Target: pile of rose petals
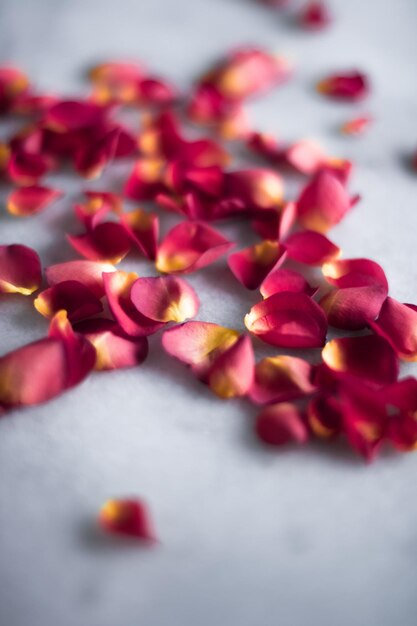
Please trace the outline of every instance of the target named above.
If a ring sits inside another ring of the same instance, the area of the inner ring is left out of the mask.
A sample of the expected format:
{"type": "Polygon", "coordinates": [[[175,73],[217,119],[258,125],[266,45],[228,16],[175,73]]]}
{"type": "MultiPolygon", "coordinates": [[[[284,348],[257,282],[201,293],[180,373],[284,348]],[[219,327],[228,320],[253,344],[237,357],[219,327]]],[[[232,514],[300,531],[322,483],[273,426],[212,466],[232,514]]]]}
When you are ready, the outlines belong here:
{"type": "MultiPolygon", "coordinates": [[[[9,190],[6,209],[18,219],[37,215],[62,198],[63,192],[44,182],[60,169],[69,167],[80,180],[80,199],[73,208],[76,232],[62,233],[62,244],[72,248],[74,260],[42,268],[37,252],[22,244],[0,245],[0,292],[34,296],[34,309],[50,321],[48,336],[0,357],[0,404],[2,412],[47,401],[82,382],[94,370],[108,370],[139,366],[148,354],[148,336],[160,332],[164,351],[179,361],[221,399],[244,398],[260,410],[254,426],[257,437],[268,445],[302,444],[313,438],[345,439],[353,449],[370,461],[385,442],[399,450],[411,450],[417,446],[417,381],[411,377],[399,380],[399,360],[417,360],[417,306],[390,298],[386,275],[378,263],[368,258],[342,259],[340,249],[327,234],[348,215],[360,198],[348,189],[352,163],[326,154],[320,146],[303,139],[286,145],[249,127],[245,109],[245,101],[284,83],[291,75],[289,62],[256,47],[236,48],[195,83],[191,93],[183,98],[173,86],[136,63],[108,62],[90,70],[92,90],[87,99],[67,100],[38,91],[18,68],[0,67],[0,110],[3,116],[19,117],[22,127],[0,146],[0,173],[9,190]],[[199,310],[199,297],[184,276],[219,261],[219,272],[230,271],[243,289],[259,291],[259,300],[236,325],[240,331],[195,319],[199,310]],[[131,161],[131,172],[117,189],[85,190],[83,180],[96,179],[117,160],[131,161]],[[245,223],[255,242],[247,248],[224,237],[217,224],[232,220],[245,223]],[[263,165],[235,169],[224,139],[231,140],[263,165]],[[115,267],[130,254],[149,260],[149,277],[115,267]],[[139,134],[117,120],[123,108],[140,109],[141,123],[139,134]],[[297,197],[287,198],[284,181],[288,169],[296,172],[301,182],[297,197]],[[160,239],[160,222],[165,214],[176,215],[178,223],[160,239]],[[206,129],[206,136],[188,137],[184,130],[183,119],[206,129]],[[270,355],[257,362],[254,351],[260,341],[273,347],[270,355]],[[346,336],[331,339],[331,328],[346,331],[346,336]],[[126,201],[146,204],[127,211],[126,201]]],[[[103,525],[123,533],[154,537],[136,504],[128,501],[106,503],[101,516],[103,525]]],[[[368,95],[369,80],[359,71],[326,77],[317,88],[328,96],[355,101],[368,95]]],[[[312,3],[303,13],[304,23],[315,29],[329,20],[319,3],[312,3]]],[[[361,132],[369,119],[353,120],[349,132],[361,132]]]]}

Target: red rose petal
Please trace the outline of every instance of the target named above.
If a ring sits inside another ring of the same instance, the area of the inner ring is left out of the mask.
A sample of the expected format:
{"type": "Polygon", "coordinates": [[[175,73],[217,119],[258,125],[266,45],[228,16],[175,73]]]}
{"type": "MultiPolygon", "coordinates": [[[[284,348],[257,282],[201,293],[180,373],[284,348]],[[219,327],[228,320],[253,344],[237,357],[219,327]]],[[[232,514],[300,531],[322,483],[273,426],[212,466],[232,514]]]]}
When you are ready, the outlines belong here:
{"type": "Polygon", "coordinates": [[[50,266],[45,270],[46,279],[50,288],[65,281],[77,281],[81,283],[91,291],[97,298],[101,298],[104,294],[103,277],[104,272],[108,273],[116,271],[114,266],[110,264],[84,260],[76,260],[62,263],[50,266]]]}
{"type": "Polygon", "coordinates": [[[124,227],[120,224],[112,222],[99,223],[93,230],[80,235],[67,235],[67,240],[76,251],[82,256],[92,261],[107,262],[114,264],[119,263],[128,253],[131,247],[131,240],[124,227]]]}
{"type": "Polygon", "coordinates": [[[341,133],[345,135],[349,135],[358,136],[364,134],[369,127],[373,120],[371,116],[360,116],[351,119],[345,122],[341,127],[341,133]]]}
{"type": "Polygon", "coordinates": [[[224,254],[234,245],[215,230],[201,222],[182,222],[170,230],[158,249],[156,264],[158,271],[166,273],[189,273],[211,264],[224,254]]]}
{"type": "Polygon", "coordinates": [[[401,303],[390,297],[387,297],[383,304],[376,322],[369,318],[369,324],[374,332],[388,341],[398,356],[402,359],[409,361],[417,361],[417,310],[411,306],[401,303]]]}
{"type": "Polygon", "coordinates": [[[285,251],[279,243],[274,241],[267,240],[240,251],[229,256],[228,261],[229,268],[237,279],[248,289],[256,289],[270,272],[278,263],[285,261],[285,251]]]}
{"type": "Polygon", "coordinates": [[[295,233],[289,236],[284,242],[288,257],[299,262],[310,265],[321,265],[341,255],[341,250],[326,237],[318,232],[308,230],[295,233]]]}
{"type": "Polygon", "coordinates": [[[213,392],[221,398],[226,399],[243,396],[247,394],[253,383],[254,377],[254,367],[255,363],[253,349],[251,341],[248,336],[241,336],[235,343],[226,350],[217,356],[208,374],[208,383],[213,392]]]}
{"type": "Polygon", "coordinates": [[[327,6],[324,2],[318,1],[311,1],[304,6],[299,16],[300,25],[307,30],[321,30],[327,26],[328,26],[331,21],[331,17],[327,6]]]}
{"type": "Polygon", "coordinates": [[[46,175],[52,168],[52,161],[47,157],[40,154],[34,154],[20,150],[11,155],[7,165],[7,171],[8,175],[13,182],[22,185],[36,185],[40,178],[46,175]]]}
{"type": "Polygon", "coordinates": [[[289,403],[279,403],[265,408],[258,416],[256,422],[256,432],[259,439],[270,446],[280,446],[290,443],[305,444],[310,436],[302,415],[298,408],[294,405],[289,403]]]}
{"type": "Polygon", "coordinates": [[[7,211],[13,215],[24,217],[32,215],[41,212],[56,200],[64,194],[60,191],[40,186],[29,186],[16,189],[9,194],[7,201],[7,211]]]}
{"type": "Polygon", "coordinates": [[[45,317],[52,318],[58,311],[63,310],[67,311],[68,319],[72,322],[76,322],[100,313],[103,311],[103,307],[99,299],[82,283],[75,280],[68,280],[62,282],[41,292],[34,301],[34,305],[38,312],[45,317]]]}
{"type": "Polygon", "coordinates": [[[42,281],[40,260],[36,252],[27,246],[16,244],[0,246],[0,293],[19,293],[23,295],[30,295],[39,288],[42,281]]]}
{"type": "Polygon", "coordinates": [[[322,346],[325,341],[327,326],[327,320],[321,308],[313,300],[303,293],[289,292],[276,293],[253,306],[249,314],[245,315],[245,324],[248,330],[267,343],[277,346],[293,348],[309,348],[322,346]]]}
{"type": "Polygon", "coordinates": [[[387,341],[377,336],[368,335],[360,337],[346,337],[333,340],[327,343],[322,352],[323,361],[334,373],[342,377],[356,377],[375,386],[387,385],[396,381],[398,374],[398,361],[395,353],[387,341]]]}
{"type": "Polygon", "coordinates": [[[326,313],[329,324],[334,327],[343,329],[358,330],[366,327],[369,321],[374,319],[378,316],[384,301],[387,296],[387,290],[383,287],[376,285],[359,287],[350,287],[334,290],[323,297],[320,301],[320,305],[326,313]]]}
{"type": "Polygon", "coordinates": [[[132,286],[130,295],[132,303],[143,316],[154,322],[160,322],[164,323],[173,322],[181,323],[190,318],[194,317],[198,313],[200,302],[193,288],[183,279],[173,276],[163,276],[161,277],[138,278],[132,286]]]}
{"type": "Polygon", "coordinates": [[[356,101],[361,99],[368,95],[369,89],[369,84],[367,76],[361,72],[357,71],[352,71],[341,74],[336,74],[332,75],[318,83],[317,88],[318,91],[332,98],[356,101]]]}
{"type": "Polygon", "coordinates": [[[249,394],[251,400],[257,404],[269,404],[291,400],[310,394],[315,390],[315,386],[311,383],[313,369],[312,365],[306,361],[297,357],[285,356],[276,356],[274,357],[266,357],[256,364],[255,371],[255,380],[249,394]]]}
{"type": "Polygon", "coordinates": [[[58,133],[65,133],[83,130],[92,126],[101,124],[107,113],[106,109],[93,103],[79,100],[59,101],[50,107],[45,116],[44,122],[45,126],[58,133]]]}
{"type": "Polygon", "coordinates": [[[154,260],[156,256],[159,231],[159,219],[157,215],[139,208],[129,213],[126,213],[121,216],[121,223],[123,224],[132,240],[139,250],[148,258],[154,260]]]}
{"type": "Polygon", "coordinates": [[[309,296],[313,296],[317,292],[317,288],[312,287],[301,274],[293,270],[277,269],[270,273],[260,286],[261,295],[266,299],[276,293],[283,292],[295,292],[304,293],[309,296]]]}
{"type": "Polygon", "coordinates": [[[388,290],[388,283],[384,272],[381,266],[372,260],[364,258],[358,258],[356,259],[349,259],[333,260],[327,263],[322,266],[322,271],[325,278],[329,283],[340,288],[372,286],[379,286],[388,290]]]}
{"type": "Polygon", "coordinates": [[[130,537],[144,541],[148,543],[155,543],[156,537],[154,528],[147,505],[142,500],[136,499],[113,499],[107,501],[101,508],[98,518],[98,524],[104,531],[112,534],[130,537]]]}
{"type": "Polygon", "coordinates": [[[87,338],[96,349],[96,356],[95,369],[100,371],[127,368],[138,366],[146,359],[148,352],[148,341],[146,337],[129,337],[115,321],[101,318],[97,318],[80,322],[74,326],[74,330],[87,338]]]}

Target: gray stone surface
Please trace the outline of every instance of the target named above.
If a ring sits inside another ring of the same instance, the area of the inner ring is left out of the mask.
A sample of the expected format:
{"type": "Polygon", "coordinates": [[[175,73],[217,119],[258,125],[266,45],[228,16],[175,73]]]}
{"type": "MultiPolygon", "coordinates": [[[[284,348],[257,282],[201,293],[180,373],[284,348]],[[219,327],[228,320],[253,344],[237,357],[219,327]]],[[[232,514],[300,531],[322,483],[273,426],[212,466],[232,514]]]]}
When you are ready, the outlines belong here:
{"type": "MultiPolygon", "coordinates": [[[[159,338],[153,338],[150,358],[141,369],[92,377],[78,389],[46,405],[17,413],[0,421],[0,623],[5,626],[271,626],[395,626],[413,626],[417,619],[417,501],[415,495],[417,455],[388,455],[368,468],[341,449],[322,446],[271,454],[258,447],[251,437],[252,410],[240,402],[222,403],[158,350],[159,338]],[[108,496],[142,494],[151,506],[162,544],[154,551],[102,541],[91,526],[98,507],[108,496]]],[[[307,135],[318,138],[334,154],[352,157],[358,164],[352,185],[364,199],[333,235],[347,256],[368,256],[383,263],[396,298],[416,302],[417,178],[404,167],[403,156],[416,147],[417,89],[417,5],[415,0],[333,0],[336,24],[324,34],[305,35],[288,20],[244,0],[0,0],[1,60],[17,62],[38,80],[41,88],[75,94],[83,90],[82,73],[91,62],[114,57],[140,58],[184,87],[214,58],[236,43],[255,42],[289,54],[297,65],[293,82],[249,106],[254,125],[288,140],[307,135]],[[324,72],[357,66],[369,72],[373,86],[372,95],[364,105],[334,104],[316,95],[311,86],[324,72]],[[336,127],[355,111],[371,112],[377,121],[366,137],[356,140],[339,137],[336,127]]],[[[13,220],[1,208],[1,243],[23,242],[38,249],[45,264],[71,258],[71,251],[62,244],[62,229],[72,229],[68,198],[35,220],[13,220]]],[[[242,315],[257,298],[242,291],[220,264],[190,278],[203,300],[200,318],[242,327],[242,315]]],[[[47,323],[32,313],[30,301],[11,297],[1,299],[1,353],[41,336],[47,323]]],[[[70,176],[55,179],[71,194],[75,188],[70,176]]],[[[126,170],[121,167],[108,177],[109,186],[126,170]]],[[[146,263],[130,263],[141,272],[147,272],[146,263]]]]}

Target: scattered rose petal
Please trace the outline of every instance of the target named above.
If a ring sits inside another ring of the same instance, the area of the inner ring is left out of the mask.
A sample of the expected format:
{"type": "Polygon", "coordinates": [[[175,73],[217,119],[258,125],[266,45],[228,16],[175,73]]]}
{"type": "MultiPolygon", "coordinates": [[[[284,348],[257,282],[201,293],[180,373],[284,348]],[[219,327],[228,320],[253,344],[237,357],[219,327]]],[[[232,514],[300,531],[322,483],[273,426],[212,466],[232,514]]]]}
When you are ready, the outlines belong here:
{"type": "Polygon", "coordinates": [[[126,229],[133,242],[142,253],[148,258],[154,260],[156,256],[159,232],[159,219],[157,215],[139,208],[129,213],[126,213],[121,216],[121,222],[126,229]]]}
{"type": "Polygon", "coordinates": [[[383,304],[378,317],[375,321],[371,318],[368,320],[372,330],[387,341],[401,359],[409,361],[417,361],[417,311],[413,306],[401,303],[390,297],[387,297],[383,304]]]}
{"type": "Polygon", "coordinates": [[[42,281],[40,260],[36,252],[27,246],[16,244],[0,246],[0,293],[19,293],[23,295],[30,295],[39,288],[42,281]]]}
{"type": "Polygon", "coordinates": [[[221,398],[226,399],[243,396],[247,394],[253,384],[254,376],[254,367],[255,363],[253,349],[251,341],[248,336],[241,336],[235,343],[226,350],[217,356],[208,374],[208,383],[213,392],[221,398]]]}
{"type": "Polygon", "coordinates": [[[160,322],[164,323],[173,322],[181,323],[190,318],[195,317],[199,309],[199,300],[195,291],[184,279],[173,276],[138,278],[132,287],[130,295],[132,303],[143,316],[154,322],[160,322]]]}
{"type": "Polygon", "coordinates": [[[215,230],[201,222],[182,222],[170,230],[160,245],[157,253],[156,266],[158,271],[166,273],[188,273],[193,272],[212,263],[227,252],[234,245],[215,230]]]}
{"type": "Polygon", "coordinates": [[[309,433],[301,412],[295,405],[288,403],[280,403],[266,407],[258,416],[255,427],[258,438],[263,442],[271,446],[280,446],[290,443],[305,444],[309,438],[309,433]]]}
{"type": "Polygon", "coordinates": [[[323,297],[319,303],[327,315],[328,322],[331,326],[342,329],[357,330],[365,328],[370,320],[375,320],[380,311],[384,301],[387,296],[387,291],[385,287],[377,285],[370,285],[359,287],[350,287],[333,290],[323,297]]]}
{"type": "Polygon", "coordinates": [[[384,287],[388,292],[388,283],[384,272],[381,266],[372,260],[364,258],[358,258],[356,259],[347,259],[333,260],[323,265],[322,270],[324,276],[327,282],[340,288],[354,287],[377,286],[384,287]]]}
{"type": "Polygon", "coordinates": [[[356,136],[363,135],[369,127],[373,120],[371,116],[367,115],[362,115],[364,116],[355,117],[345,122],[341,127],[341,133],[345,135],[351,135],[356,136]]]}
{"type": "Polygon", "coordinates": [[[261,285],[260,288],[261,295],[266,299],[276,293],[283,292],[295,292],[304,293],[309,296],[313,296],[317,292],[317,288],[311,286],[301,274],[293,270],[281,269],[276,269],[268,275],[261,285]]]}
{"type": "Polygon", "coordinates": [[[61,196],[63,192],[49,188],[40,186],[29,186],[16,189],[9,194],[7,201],[7,209],[9,213],[16,216],[25,217],[41,212],[61,196]]]}
{"type": "Polygon", "coordinates": [[[91,291],[97,298],[101,298],[104,294],[103,277],[103,273],[108,273],[116,271],[114,266],[110,264],[84,260],[79,260],[75,261],[70,261],[57,264],[47,267],[45,271],[46,279],[50,288],[64,281],[77,281],[81,283],[91,291]]]}
{"type": "Polygon", "coordinates": [[[304,293],[290,292],[280,292],[271,296],[253,306],[249,314],[245,315],[245,324],[248,330],[267,343],[277,346],[293,348],[310,348],[324,346],[327,328],[326,316],[320,306],[304,293]]]}
{"type": "Polygon", "coordinates": [[[98,525],[106,532],[112,534],[125,536],[133,538],[152,544],[156,542],[156,536],[154,528],[147,505],[142,500],[136,499],[113,499],[107,501],[101,508],[98,518],[98,525]]]}
{"type": "Polygon", "coordinates": [[[248,289],[257,289],[262,282],[274,267],[285,260],[285,250],[278,242],[266,240],[229,256],[228,261],[229,268],[237,279],[248,289]]]}
{"type": "Polygon", "coordinates": [[[284,245],[287,252],[288,257],[301,263],[319,266],[341,255],[341,250],[325,236],[318,232],[307,230],[292,234],[284,241],[284,245]]]}
{"type": "Polygon", "coordinates": [[[34,305],[38,312],[45,317],[52,318],[59,310],[66,310],[69,321],[76,322],[103,312],[103,307],[99,299],[83,283],[76,280],[66,280],[41,292],[34,301],[34,305]]]}
{"type": "Polygon", "coordinates": [[[283,402],[305,396],[312,393],[315,389],[312,380],[313,366],[305,360],[296,357],[288,356],[276,356],[274,357],[266,357],[256,364],[255,371],[255,379],[249,394],[251,400],[257,404],[272,404],[278,402],[283,402]]]}
{"type": "Polygon", "coordinates": [[[128,253],[131,247],[131,240],[123,225],[113,222],[108,222],[99,224],[90,231],[80,235],[67,235],[67,240],[76,251],[82,256],[91,261],[108,262],[114,264],[119,263],[128,253]]]}
{"type": "Polygon", "coordinates": [[[301,11],[299,17],[300,26],[308,30],[321,30],[327,26],[328,26],[331,21],[330,13],[326,4],[321,1],[311,1],[306,4],[301,11]]]}
{"type": "Polygon", "coordinates": [[[369,82],[367,77],[364,73],[354,70],[356,71],[347,72],[343,74],[337,74],[331,75],[318,83],[317,88],[318,91],[332,98],[356,101],[361,99],[368,95],[369,89],[369,82]]]}

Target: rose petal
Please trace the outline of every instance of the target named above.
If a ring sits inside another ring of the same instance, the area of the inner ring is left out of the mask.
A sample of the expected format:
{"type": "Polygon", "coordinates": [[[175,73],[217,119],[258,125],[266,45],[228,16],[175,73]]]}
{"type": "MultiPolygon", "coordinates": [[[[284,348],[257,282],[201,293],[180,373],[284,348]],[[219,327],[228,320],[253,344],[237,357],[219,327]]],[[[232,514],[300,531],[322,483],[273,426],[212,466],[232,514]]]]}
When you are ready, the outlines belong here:
{"type": "Polygon", "coordinates": [[[136,499],[113,499],[107,501],[101,508],[98,518],[98,524],[104,531],[112,534],[126,536],[141,540],[150,543],[156,542],[156,537],[154,528],[147,505],[142,500],[136,499]]]}
{"type": "Polygon", "coordinates": [[[30,295],[39,288],[42,281],[40,260],[36,252],[27,246],[16,244],[0,246],[0,293],[19,293],[23,295],[30,295]]]}
{"type": "Polygon", "coordinates": [[[304,360],[296,357],[286,356],[277,356],[273,357],[266,357],[256,364],[255,371],[255,379],[249,394],[251,400],[256,404],[270,404],[278,402],[282,402],[302,397],[311,393],[315,390],[315,386],[311,383],[312,377],[313,369],[311,364],[304,360]]]}
{"type": "Polygon", "coordinates": [[[256,432],[259,439],[266,444],[273,446],[279,446],[291,443],[303,444],[307,442],[309,434],[301,412],[295,405],[288,403],[281,403],[266,407],[258,416],[256,422],[256,432]]]}
{"type": "Polygon", "coordinates": [[[14,109],[15,104],[19,97],[29,89],[29,81],[27,76],[20,69],[10,66],[0,66],[0,113],[8,113],[9,111],[14,109]]]}
{"type": "Polygon", "coordinates": [[[284,206],[271,210],[264,210],[256,212],[256,218],[251,221],[251,225],[255,232],[261,237],[265,239],[283,239],[291,229],[296,219],[296,205],[292,202],[284,203],[284,206]]]}
{"type": "Polygon", "coordinates": [[[92,230],[80,235],[67,235],[67,240],[76,251],[82,256],[92,261],[107,262],[114,264],[119,263],[128,253],[131,247],[131,240],[123,225],[112,222],[100,223],[92,230]]]}
{"type": "Polygon", "coordinates": [[[83,321],[75,325],[74,330],[83,335],[92,343],[96,350],[96,356],[95,369],[100,371],[126,368],[138,366],[146,359],[148,352],[148,342],[146,337],[137,337],[133,338],[127,335],[115,321],[107,319],[100,318],[83,321]]]}
{"type": "Polygon", "coordinates": [[[45,273],[47,282],[50,287],[54,286],[65,281],[77,281],[81,283],[91,291],[97,298],[101,298],[104,294],[103,278],[102,276],[104,272],[108,273],[116,271],[115,267],[107,263],[101,263],[84,260],[76,260],[53,265],[46,268],[45,273]]]}
{"type": "Polygon", "coordinates": [[[138,278],[136,273],[128,273],[121,271],[117,271],[109,274],[103,274],[103,282],[110,310],[116,320],[127,335],[134,337],[140,337],[152,334],[164,326],[166,322],[155,322],[144,316],[139,312],[132,302],[131,297],[131,293],[132,287],[138,278]]]}
{"type": "Polygon", "coordinates": [[[120,132],[117,127],[109,130],[107,129],[102,132],[94,140],[82,145],[76,153],[74,159],[74,165],[77,172],[86,179],[95,179],[99,177],[107,165],[115,157],[120,132]]]}
{"type": "Polygon", "coordinates": [[[321,232],[325,232],[342,220],[351,207],[351,201],[343,184],[335,174],[327,169],[318,172],[302,191],[297,202],[297,206],[298,218],[305,228],[321,232]]]}
{"type": "Polygon", "coordinates": [[[310,265],[321,265],[336,257],[340,256],[341,250],[326,237],[318,232],[307,230],[292,234],[284,241],[284,245],[287,252],[288,257],[299,262],[310,265]]]}
{"type": "Polygon", "coordinates": [[[343,378],[355,377],[375,386],[381,386],[395,382],[398,376],[398,361],[395,353],[387,341],[377,336],[368,335],[357,337],[346,337],[333,340],[327,343],[322,352],[323,361],[334,373],[343,378]]]}
{"type": "Polygon", "coordinates": [[[78,100],[59,101],[50,107],[45,116],[44,123],[47,128],[59,133],[65,133],[83,130],[89,127],[101,124],[106,116],[107,112],[105,108],[94,103],[78,100]]]}
{"type": "Polygon", "coordinates": [[[317,90],[321,93],[332,98],[356,101],[361,99],[368,95],[369,91],[369,82],[367,76],[363,73],[355,70],[341,74],[337,74],[331,75],[318,83],[317,90]]]}
{"type": "Polygon", "coordinates": [[[380,311],[384,301],[387,296],[387,290],[383,287],[376,285],[359,287],[351,287],[333,290],[322,298],[319,303],[327,315],[328,322],[331,326],[342,329],[357,330],[365,328],[370,320],[374,320],[378,315],[380,311]]]}
{"type": "Polygon", "coordinates": [[[217,356],[208,373],[208,383],[213,392],[221,398],[226,399],[243,396],[247,394],[253,383],[254,377],[254,367],[255,363],[253,349],[251,341],[248,336],[241,336],[234,344],[217,356]]]}
{"type": "Polygon", "coordinates": [[[265,299],[276,293],[283,292],[293,292],[304,293],[309,296],[313,296],[317,292],[317,288],[311,286],[300,273],[292,270],[278,269],[270,273],[263,282],[260,287],[261,294],[265,299]]]}
{"type": "Polygon", "coordinates": [[[369,318],[368,322],[374,332],[388,341],[398,356],[402,359],[409,361],[417,361],[417,311],[411,306],[401,303],[390,297],[387,297],[383,304],[376,322],[369,318]]]}
{"type": "Polygon", "coordinates": [[[327,326],[327,320],[321,308],[313,300],[303,293],[289,292],[280,292],[271,296],[253,306],[249,314],[245,315],[245,324],[248,330],[267,343],[272,345],[293,348],[309,348],[322,346],[325,341],[327,326]]]}
{"type": "Polygon", "coordinates": [[[132,287],[130,296],[133,304],[140,313],[145,317],[155,322],[175,322],[180,323],[189,318],[195,317],[198,312],[200,304],[196,293],[192,287],[183,279],[173,276],[138,278],[132,287]]]}
{"type": "Polygon", "coordinates": [[[337,435],[341,432],[342,424],[342,414],[338,400],[334,397],[323,394],[311,399],[308,405],[307,410],[308,423],[314,435],[320,438],[329,438],[337,435]]]}
{"type": "Polygon", "coordinates": [[[326,263],[322,266],[322,271],[325,278],[329,283],[340,288],[372,286],[379,286],[388,290],[388,283],[384,272],[380,265],[373,261],[365,258],[358,258],[356,259],[346,259],[336,260],[326,263]]]}
{"type": "Polygon", "coordinates": [[[274,241],[266,240],[229,256],[228,261],[229,268],[237,279],[248,289],[256,289],[271,271],[278,263],[282,263],[285,259],[285,251],[279,243],[274,241]]]}
{"type": "Polygon", "coordinates": [[[367,115],[356,117],[345,122],[341,127],[341,133],[345,135],[349,135],[358,136],[364,134],[369,127],[373,120],[371,116],[367,115]]]}
{"type": "Polygon", "coordinates": [[[318,1],[310,1],[305,5],[299,15],[299,22],[302,27],[308,30],[315,30],[313,31],[321,30],[327,26],[328,26],[331,21],[331,16],[328,7],[324,2],[318,1]]]}
{"type": "Polygon", "coordinates": [[[7,211],[13,215],[24,217],[32,215],[41,212],[56,200],[64,194],[60,191],[49,188],[40,186],[29,186],[27,187],[17,188],[9,194],[7,201],[7,211]]]}
{"type": "Polygon", "coordinates": [[[283,202],[284,186],[282,177],[277,173],[271,170],[265,169],[253,169],[225,173],[225,186],[222,201],[231,201],[238,202],[244,208],[248,210],[261,210],[272,209],[281,207],[283,202]]]}
{"type": "Polygon", "coordinates": [[[139,250],[148,258],[154,260],[157,252],[157,245],[159,234],[159,219],[157,215],[139,208],[129,213],[126,213],[121,216],[121,221],[132,240],[139,250]]]}
{"type": "Polygon", "coordinates": [[[226,328],[213,323],[203,322],[191,321],[166,331],[162,337],[162,344],[166,352],[183,363],[189,366],[196,375],[203,380],[207,380],[207,376],[213,364],[219,356],[231,348],[239,340],[239,332],[226,328]]]}
{"type": "Polygon", "coordinates": [[[125,196],[134,200],[149,200],[154,199],[159,193],[163,193],[166,187],[163,181],[163,177],[165,170],[165,162],[158,158],[142,158],[137,161],[133,170],[125,185],[124,192],[125,196]]]}
{"type": "Polygon", "coordinates": [[[172,273],[189,273],[202,268],[212,263],[227,252],[234,245],[215,230],[201,222],[182,222],[170,230],[160,245],[157,253],[156,266],[159,272],[172,273]]]}
{"type": "Polygon", "coordinates": [[[45,317],[52,318],[58,311],[63,310],[67,311],[68,318],[72,323],[103,312],[103,307],[99,299],[82,283],[75,280],[68,280],[62,282],[41,292],[34,301],[34,305],[38,312],[45,317]]]}
{"type": "Polygon", "coordinates": [[[52,160],[41,154],[30,153],[20,150],[11,155],[7,165],[7,172],[10,179],[14,182],[20,185],[36,185],[40,178],[46,175],[52,168],[52,160]]]}

